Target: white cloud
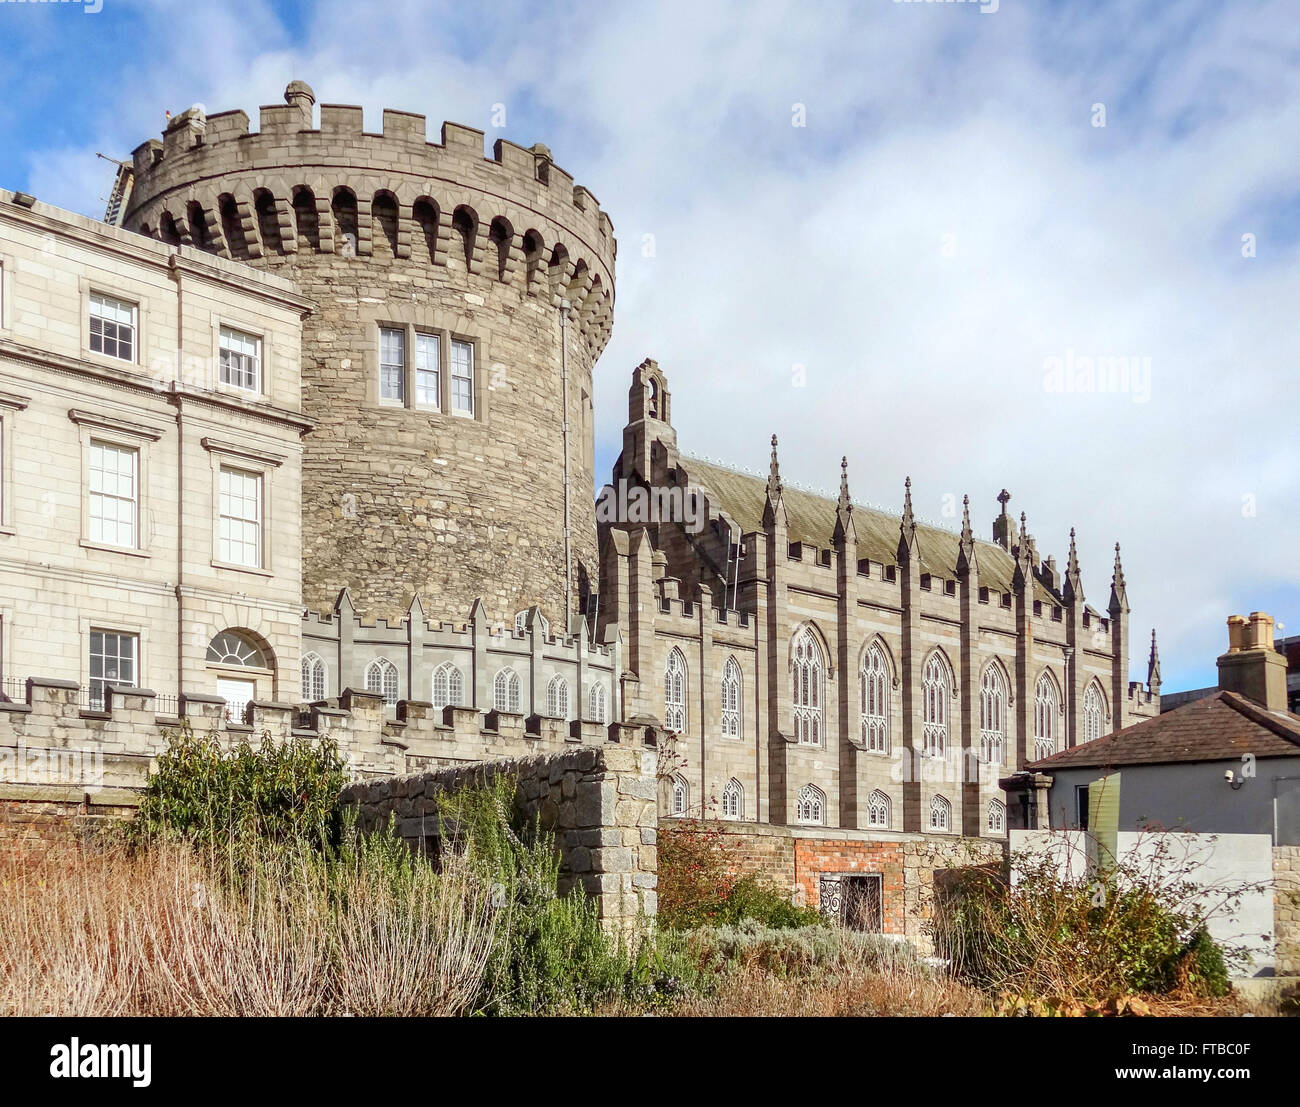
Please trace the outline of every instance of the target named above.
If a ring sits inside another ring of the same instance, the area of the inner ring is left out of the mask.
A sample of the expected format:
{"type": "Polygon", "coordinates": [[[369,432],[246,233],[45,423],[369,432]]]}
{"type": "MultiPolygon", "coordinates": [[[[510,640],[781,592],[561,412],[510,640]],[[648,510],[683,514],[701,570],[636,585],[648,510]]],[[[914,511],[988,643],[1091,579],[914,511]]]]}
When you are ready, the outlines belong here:
{"type": "MultiPolygon", "coordinates": [[[[616,450],[630,369],[648,353],[668,371],[682,448],[761,467],[769,433],[781,434],[784,467],[794,477],[831,488],[846,452],[855,495],[895,506],[909,472],[923,513],[937,517],[943,494],[969,492],[985,532],[1006,485],[1044,550],[1063,558],[1069,526],[1077,526],[1089,601],[1105,606],[1114,540],[1122,541],[1133,614],[1135,676],[1144,674],[1146,627],[1159,626],[1167,685],[1211,675],[1226,614],[1272,602],[1300,628],[1295,551],[1300,540],[1294,305],[1300,292],[1295,239],[1269,240],[1268,229],[1300,220],[1300,80],[1292,63],[1300,35],[1285,3],[1263,7],[1248,21],[1219,5],[1041,11],[1004,4],[994,17],[965,5],[847,5],[802,9],[777,3],[588,7],[505,5],[492,16],[405,2],[386,6],[383,19],[357,19],[352,6],[333,1],[315,9],[306,42],[265,34],[277,51],[247,58],[249,36],[225,7],[189,9],[215,68],[195,63],[193,51],[152,51],[155,67],[108,108],[98,149],[116,136],[120,156],[161,126],[161,110],[202,99],[211,111],[275,101],[290,75],[308,80],[323,101],[364,103],[371,126],[384,105],[424,112],[486,128],[492,103],[506,103],[511,139],[545,142],[611,214],[621,242],[614,338],[598,369],[598,448],[616,450]],[[1043,388],[1044,359],[1068,354],[1151,358],[1151,396],[1052,394],[1043,388]],[[1240,257],[1240,234],[1260,234],[1259,257],[1240,257]],[[1107,103],[1107,128],[1089,125],[1095,101],[1107,103]],[[807,366],[807,388],[791,387],[792,364],[807,366]],[[806,105],[808,127],[791,127],[792,104],[806,105]],[[656,258],[640,258],[642,234],[655,235],[656,258]],[[1256,496],[1257,515],[1242,516],[1246,495],[1256,496]]],[[[67,148],[35,152],[36,180],[54,199],[106,187],[67,148]]]]}

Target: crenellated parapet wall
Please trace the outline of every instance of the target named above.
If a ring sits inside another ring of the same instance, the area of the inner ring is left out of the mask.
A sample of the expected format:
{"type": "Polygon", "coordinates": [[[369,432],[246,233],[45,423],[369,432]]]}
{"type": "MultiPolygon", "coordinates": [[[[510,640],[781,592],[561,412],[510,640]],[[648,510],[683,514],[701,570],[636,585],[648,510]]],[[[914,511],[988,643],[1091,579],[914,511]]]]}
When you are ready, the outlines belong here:
{"type": "Polygon", "coordinates": [[[611,222],[591,194],[554,163],[546,146],[521,147],[502,138],[485,157],[482,131],[447,122],[437,143],[427,142],[424,116],[385,110],[380,133],[365,130],[361,107],[323,104],[316,126],[312,90],[293,81],[284,105],[263,108],[258,132],[242,110],[209,115],[194,107],[170,120],[164,135],[136,148],[125,227],[170,244],[190,246],[292,279],[315,308],[303,323],[301,402],[314,427],[304,441],[302,500],[304,606],[326,611],[345,587],[368,618],[400,619],[413,590],[439,610],[463,610],[480,598],[498,623],[535,604],[566,628],[596,578],[594,486],[594,367],[612,329],[616,246],[611,222]]]}

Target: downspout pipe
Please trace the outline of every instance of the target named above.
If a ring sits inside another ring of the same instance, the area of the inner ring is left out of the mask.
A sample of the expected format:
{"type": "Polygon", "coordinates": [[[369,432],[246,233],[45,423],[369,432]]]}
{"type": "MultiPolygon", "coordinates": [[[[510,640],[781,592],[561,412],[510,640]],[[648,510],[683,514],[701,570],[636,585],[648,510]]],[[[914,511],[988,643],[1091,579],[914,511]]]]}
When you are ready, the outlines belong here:
{"type": "Polygon", "coordinates": [[[562,418],[561,431],[563,462],[563,537],[565,568],[564,624],[566,633],[570,631],[570,620],[572,616],[572,572],[570,516],[569,415],[567,358],[567,326],[571,305],[569,299],[562,299],[559,306],[561,341],[562,418]]]}

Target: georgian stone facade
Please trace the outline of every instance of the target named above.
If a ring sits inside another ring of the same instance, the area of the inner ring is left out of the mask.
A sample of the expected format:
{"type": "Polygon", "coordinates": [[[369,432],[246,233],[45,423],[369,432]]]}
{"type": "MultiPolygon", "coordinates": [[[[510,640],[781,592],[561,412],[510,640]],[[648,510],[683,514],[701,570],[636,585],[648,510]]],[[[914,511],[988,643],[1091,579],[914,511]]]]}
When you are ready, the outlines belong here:
{"type": "Polygon", "coordinates": [[[361,107],[322,104],[319,129],[313,128],[314,93],[300,81],[286,88],[285,105],[262,108],[257,133],[242,110],[206,116],[194,108],[171,119],[162,141],[148,141],[134,151],[134,182],[123,225],[166,243],[190,245],[292,279],[317,307],[304,326],[303,409],[317,424],[305,447],[303,494],[303,590],[307,607],[327,612],[345,586],[366,618],[400,618],[417,591],[431,611],[463,613],[478,599],[497,623],[536,603],[564,630],[594,576],[592,371],[612,324],[615,244],[610,219],[539,144],[527,150],[501,139],[485,159],[483,132],[447,122],[438,145],[427,142],[424,116],[385,110],[381,134],[364,132],[361,107]],[[457,391],[469,361],[473,380],[457,391]]]}
{"type": "Polygon", "coordinates": [[[301,607],[300,503],[302,434],[311,426],[300,405],[300,331],[307,305],[290,282],[188,248],[174,249],[9,192],[0,192],[0,673],[10,699],[23,699],[22,680],[34,675],[80,686],[83,708],[106,709],[105,686],[114,682],[151,688],[174,704],[181,689],[196,694],[243,688],[247,699],[297,697],[301,607]],[[235,387],[221,379],[221,348],[235,332],[256,345],[258,365],[246,362],[249,387],[235,387]],[[247,492],[244,509],[232,514],[221,499],[234,480],[247,492]],[[230,525],[243,528],[232,553],[230,525]]]}
{"type": "Polygon", "coordinates": [[[613,484],[678,490],[698,520],[618,521],[601,523],[601,609],[597,628],[620,630],[626,657],[623,697],[626,714],[677,731],[685,765],[663,795],[668,813],[704,813],[767,823],[1002,837],[1014,816],[998,783],[1047,747],[1063,749],[1158,711],[1158,661],[1152,657],[1153,688],[1128,683],[1128,599],[1117,552],[1106,615],[1086,604],[1072,539],[1066,572],[1039,557],[1035,539],[1001,509],[991,542],[974,539],[968,508],[960,536],[915,522],[909,486],[900,518],[852,503],[845,468],[838,502],[784,486],[774,443],[767,481],[690,458],[678,452],[666,378],[656,363],[647,360],[634,372],[623,451],[614,467],[613,484]]]}

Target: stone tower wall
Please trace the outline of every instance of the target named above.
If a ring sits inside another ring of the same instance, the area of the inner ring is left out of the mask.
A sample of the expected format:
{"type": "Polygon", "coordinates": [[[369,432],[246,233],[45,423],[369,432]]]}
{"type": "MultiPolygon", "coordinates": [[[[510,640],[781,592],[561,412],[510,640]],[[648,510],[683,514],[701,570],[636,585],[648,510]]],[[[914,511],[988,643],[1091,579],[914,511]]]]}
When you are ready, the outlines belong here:
{"type": "Polygon", "coordinates": [[[382,135],[364,132],[360,107],[323,105],[313,130],[311,90],[297,81],[286,90],[286,105],[262,108],[259,132],[251,133],[242,110],[205,116],[197,107],[171,120],[163,139],[146,142],[134,152],[135,185],[124,225],[164,241],[189,244],[291,277],[317,306],[303,331],[303,407],[318,426],[306,439],[303,488],[304,603],[328,611],[344,586],[366,618],[401,617],[413,592],[421,593],[430,611],[462,610],[481,597],[492,620],[507,619],[535,602],[563,627],[566,590],[572,612],[596,568],[593,474],[592,370],[612,326],[615,244],[611,223],[592,195],[552,162],[545,146],[525,149],[500,139],[487,159],[482,131],[445,122],[438,145],[426,141],[425,117],[385,110],[382,135]],[[407,334],[407,396],[403,407],[379,398],[379,326],[400,326],[407,334]],[[437,333],[441,345],[442,411],[417,406],[413,369],[415,332],[437,333]],[[449,414],[448,357],[451,339],[473,342],[476,376],[474,416],[449,414]],[[570,553],[566,582],[564,519],[567,455],[570,553]]]}

